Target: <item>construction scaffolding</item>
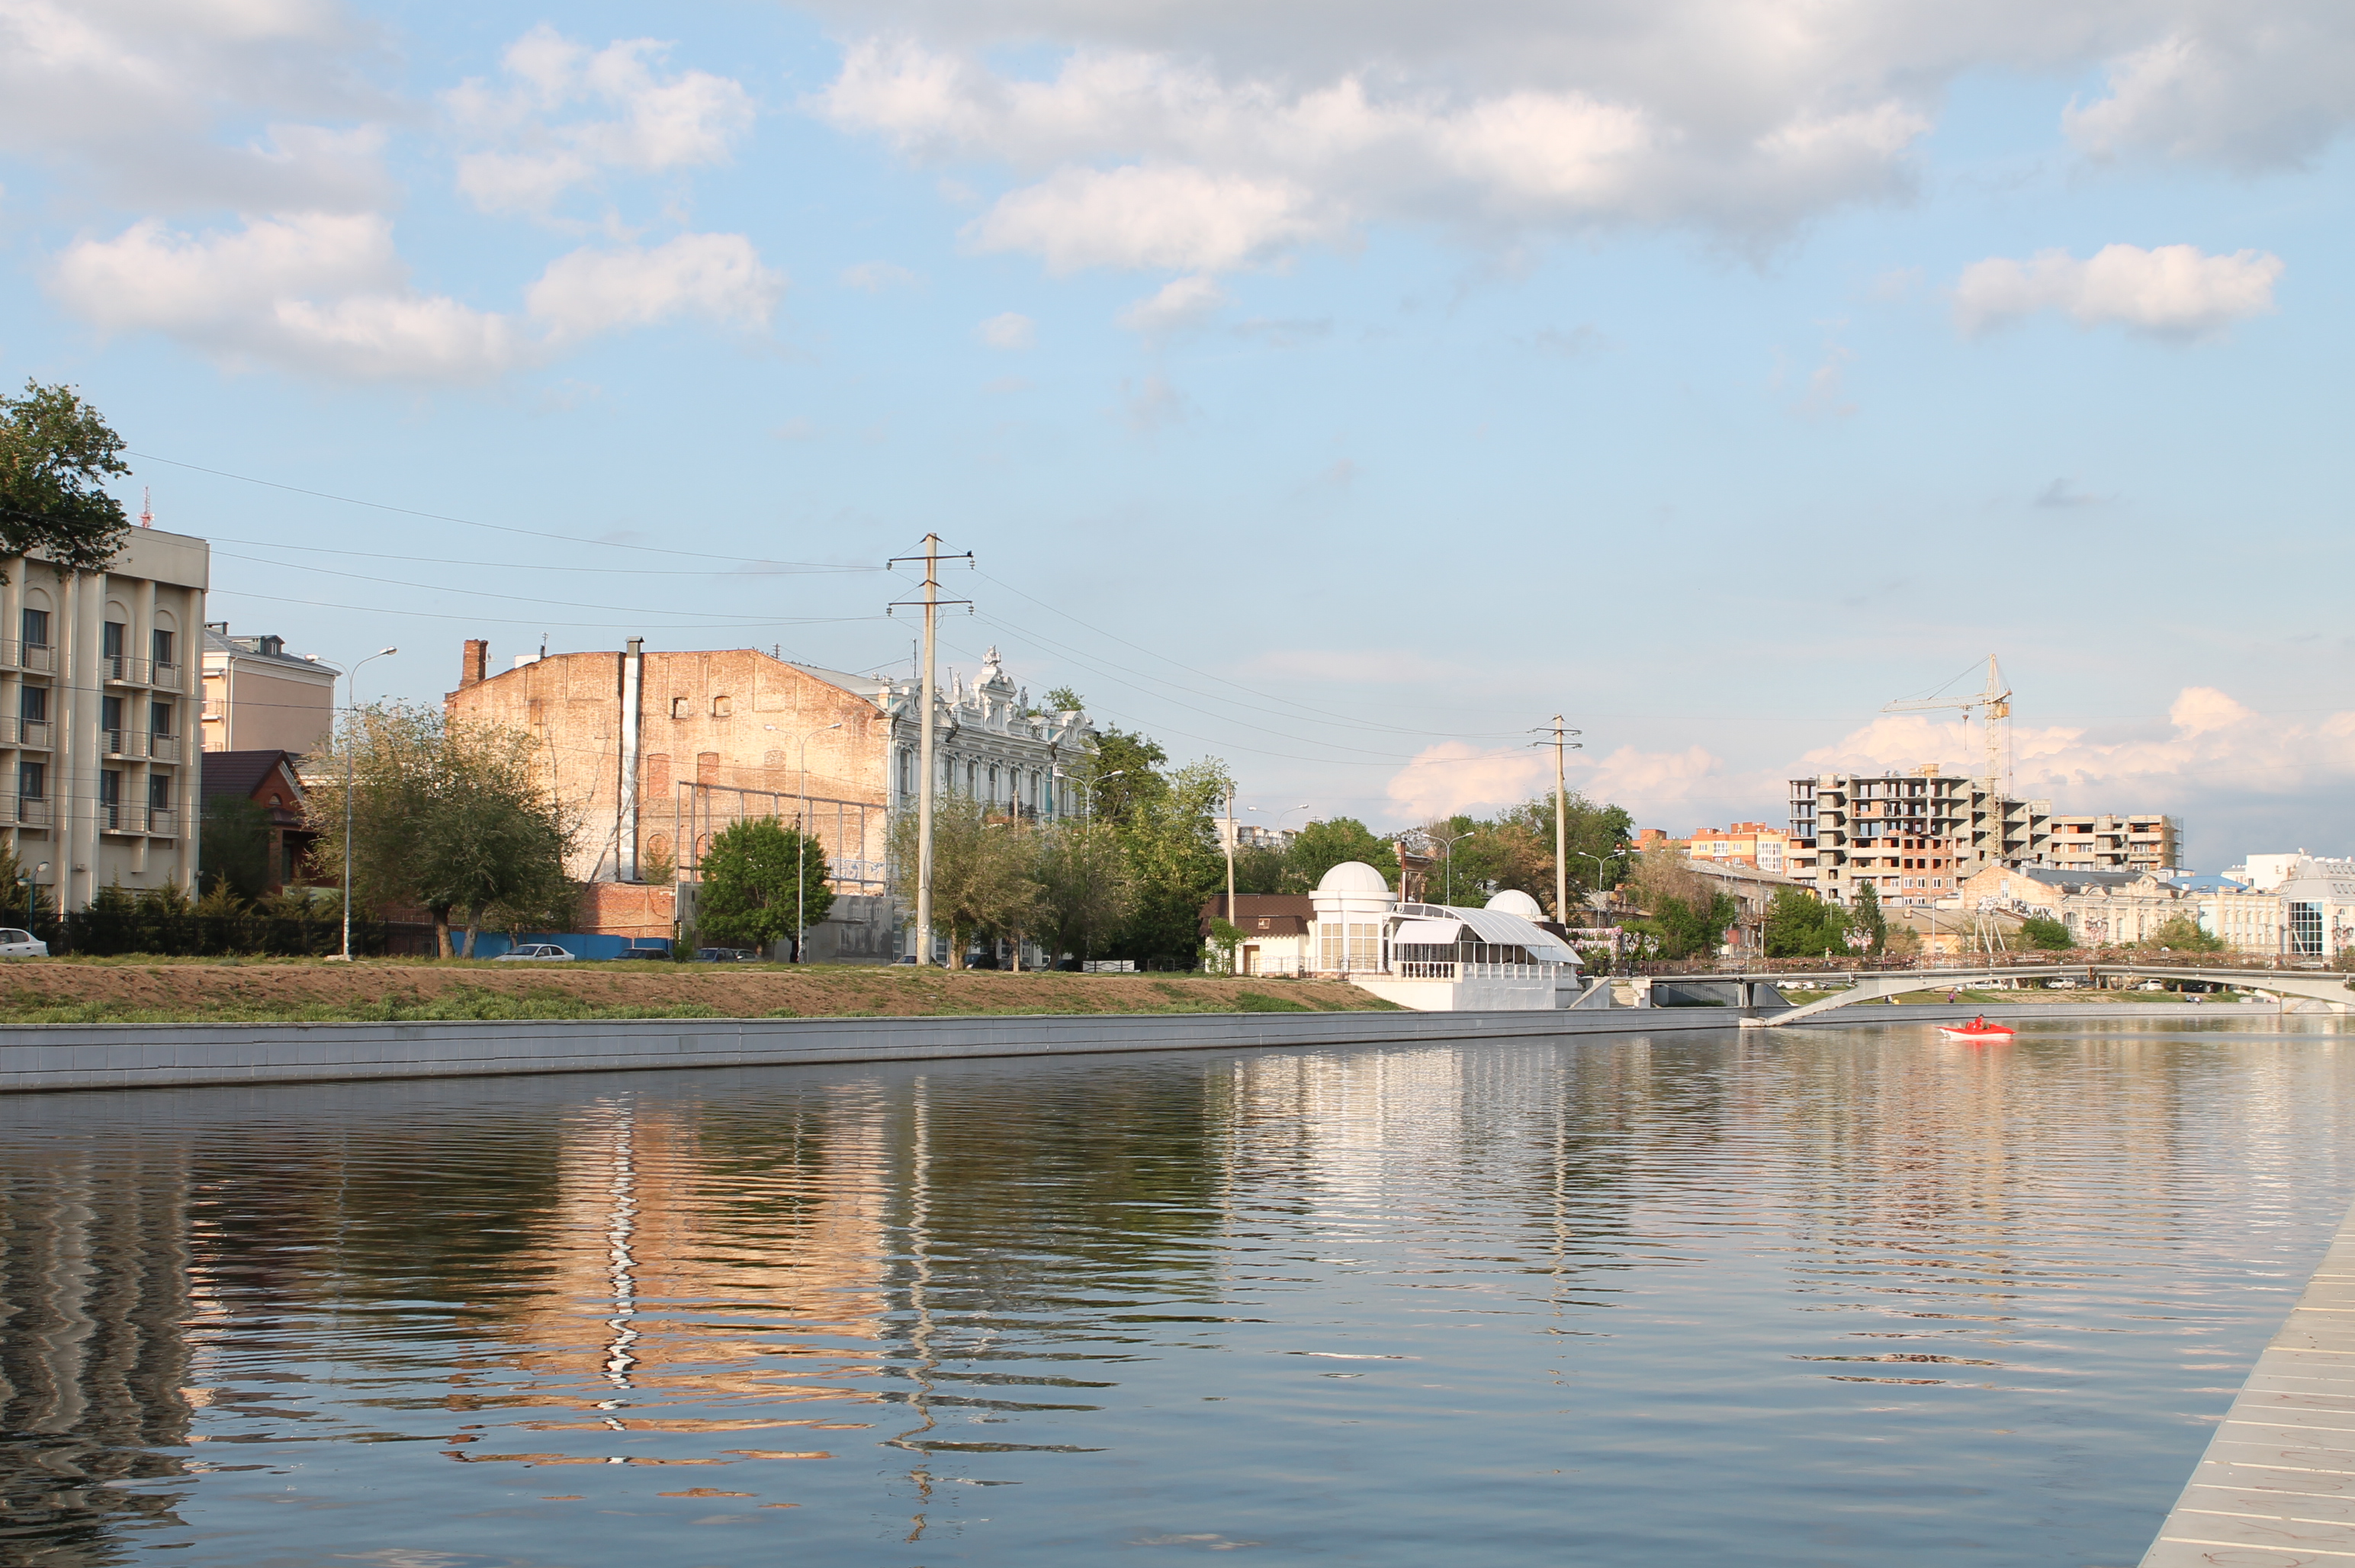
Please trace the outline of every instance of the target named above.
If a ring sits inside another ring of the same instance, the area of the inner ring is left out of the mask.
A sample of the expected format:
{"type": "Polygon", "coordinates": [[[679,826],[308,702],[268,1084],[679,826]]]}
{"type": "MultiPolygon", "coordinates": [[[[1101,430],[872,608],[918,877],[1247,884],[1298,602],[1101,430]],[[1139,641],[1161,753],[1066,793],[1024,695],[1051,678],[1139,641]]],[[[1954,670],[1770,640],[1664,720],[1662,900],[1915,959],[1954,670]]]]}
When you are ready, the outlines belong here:
{"type": "Polygon", "coordinates": [[[698,877],[700,862],[715,834],[741,821],[774,817],[788,826],[800,827],[819,844],[828,859],[830,886],[843,893],[880,895],[889,891],[887,808],[879,804],[801,795],[793,793],[740,788],[683,780],[676,783],[672,840],[677,848],[678,875],[692,880],[698,877]]]}

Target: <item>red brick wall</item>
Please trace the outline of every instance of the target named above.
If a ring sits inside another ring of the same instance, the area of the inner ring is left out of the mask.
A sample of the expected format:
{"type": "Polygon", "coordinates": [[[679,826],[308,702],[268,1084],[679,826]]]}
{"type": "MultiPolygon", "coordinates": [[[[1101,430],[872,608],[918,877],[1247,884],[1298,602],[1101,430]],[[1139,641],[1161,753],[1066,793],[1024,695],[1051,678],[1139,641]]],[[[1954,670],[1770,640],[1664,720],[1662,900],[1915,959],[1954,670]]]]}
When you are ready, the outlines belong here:
{"type": "Polygon", "coordinates": [[[581,892],[580,931],[585,934],[609,934],[631,937],[671,937],[677,907],[674,890],[666,885],[597,882],[585,885],[581,892]]]}

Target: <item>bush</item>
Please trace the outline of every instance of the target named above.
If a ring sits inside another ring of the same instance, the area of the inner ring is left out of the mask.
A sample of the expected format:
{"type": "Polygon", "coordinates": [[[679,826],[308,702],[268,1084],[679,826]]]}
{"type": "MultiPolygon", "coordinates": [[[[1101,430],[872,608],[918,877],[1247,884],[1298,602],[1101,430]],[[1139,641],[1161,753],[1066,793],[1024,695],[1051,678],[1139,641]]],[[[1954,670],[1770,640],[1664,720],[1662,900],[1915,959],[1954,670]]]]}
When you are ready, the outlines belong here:
{"type": "Polygon", "coordinates": [[[2068,951],[2076,945],[2075,939],[2062,922],[2046,916],[2030,916],[2022,923],[2019,934],[2022,940],[2034,948],[2049,951],[2068,951]]]}

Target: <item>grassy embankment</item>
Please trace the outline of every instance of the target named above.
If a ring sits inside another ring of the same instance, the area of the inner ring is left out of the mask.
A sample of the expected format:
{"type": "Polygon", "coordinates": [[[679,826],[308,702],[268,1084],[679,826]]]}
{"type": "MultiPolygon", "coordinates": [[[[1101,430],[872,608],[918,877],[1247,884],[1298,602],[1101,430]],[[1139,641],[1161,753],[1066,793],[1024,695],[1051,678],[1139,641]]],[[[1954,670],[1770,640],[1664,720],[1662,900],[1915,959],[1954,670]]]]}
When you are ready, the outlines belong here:
{"type": "Polygon", "coordinates": [[[1025,1014],[1135,1014],[1390,1010],[1394,1006],[1342,982],[1241,980],[1201,976],[1027,974],[846,965],[605,964],[559,965],[416,960],[177,959],[133,957],[0,961],[0,1024],[127,1022],[304,1022],[667,1018],[921,1017],[1025,1014]]]}

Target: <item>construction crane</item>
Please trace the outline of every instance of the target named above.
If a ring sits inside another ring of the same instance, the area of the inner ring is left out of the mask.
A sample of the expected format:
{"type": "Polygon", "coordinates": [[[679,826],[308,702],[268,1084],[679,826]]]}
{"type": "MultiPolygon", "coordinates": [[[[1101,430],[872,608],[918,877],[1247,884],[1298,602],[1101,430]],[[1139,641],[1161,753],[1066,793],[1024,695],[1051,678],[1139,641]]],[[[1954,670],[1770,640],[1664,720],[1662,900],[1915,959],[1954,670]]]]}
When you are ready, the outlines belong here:
{"type": "Polygon", "coordinates": [[[1984,709],[1987,765],[1987,775],[1991,792],[2001,790],[2000,741],[1995,720],[2009,718],[2012,691],[2004,684],[1996,656],[1990,654],[1987,661],[1987,670],[1984,690],[1967,698],[1934,697],[1897,700],[1884,706],[1882,712],[1901,712],[1954,709],[1964,710],[1966,727],[1972,709],[1984,709]]]}

